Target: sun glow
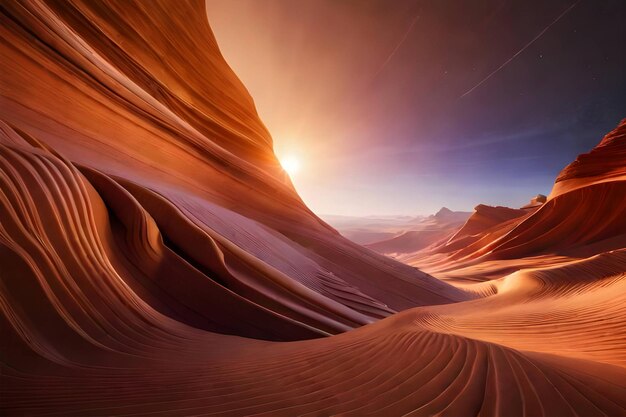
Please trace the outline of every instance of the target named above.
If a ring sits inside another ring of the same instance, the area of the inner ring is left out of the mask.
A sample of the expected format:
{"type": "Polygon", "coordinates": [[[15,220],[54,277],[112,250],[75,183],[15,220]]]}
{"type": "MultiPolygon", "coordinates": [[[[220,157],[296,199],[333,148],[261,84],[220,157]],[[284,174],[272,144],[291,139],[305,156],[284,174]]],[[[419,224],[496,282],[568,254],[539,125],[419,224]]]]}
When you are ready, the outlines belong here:
{"type": "Polygon", "coordinates": [[[299,160],[295,156],[291,155],[281,158],[280,159],[280,163],[282,167],[287,173],[292,178],[300,169],[301,165],[299,160]]]}

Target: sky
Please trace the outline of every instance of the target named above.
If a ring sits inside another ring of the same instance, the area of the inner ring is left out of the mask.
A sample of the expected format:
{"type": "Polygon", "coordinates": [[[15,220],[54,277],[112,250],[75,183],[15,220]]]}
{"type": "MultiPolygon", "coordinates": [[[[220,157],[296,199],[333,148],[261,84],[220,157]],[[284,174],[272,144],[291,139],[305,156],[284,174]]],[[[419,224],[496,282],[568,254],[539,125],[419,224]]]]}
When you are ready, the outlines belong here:
{"type": "Polygon", "coordinates": [[[251,93],[260,116],[272,135],[278,159],[298,160],[299,170],[291,176],[298,193],[315,213],[356,216],[432,214],[444,206],[454,210],[470,210],[479,203],[520,207],[538,193],[549,194],[558,172],[581,153],[591,150],[626,114],[626,0],[548,0],[544,1],[482,0],[207,0],[207,15],[223,55],[251,93]]]}

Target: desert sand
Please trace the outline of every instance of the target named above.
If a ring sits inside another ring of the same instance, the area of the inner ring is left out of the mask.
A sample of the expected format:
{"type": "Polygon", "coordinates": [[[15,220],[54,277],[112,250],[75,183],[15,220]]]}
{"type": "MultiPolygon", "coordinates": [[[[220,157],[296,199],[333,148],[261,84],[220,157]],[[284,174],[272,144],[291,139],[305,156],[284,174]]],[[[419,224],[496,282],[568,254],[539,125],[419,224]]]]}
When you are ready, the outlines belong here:
{"type": "Polygon", "coordinates": [[[0,408],[2,415],[435,415],[582,415],[625,415],[626,407],[626,121],[561,173],[547,202],[527,210],[479,209],[445,239],[403,255],[402,263],[351,242],[312,213],[301,200],[273,154],[271,136],[257,115],[252,98],[222,57],[207,21],[203,1],[23,1],[2,1],[0,61],[0,275],[1,361],[0,408]]]}

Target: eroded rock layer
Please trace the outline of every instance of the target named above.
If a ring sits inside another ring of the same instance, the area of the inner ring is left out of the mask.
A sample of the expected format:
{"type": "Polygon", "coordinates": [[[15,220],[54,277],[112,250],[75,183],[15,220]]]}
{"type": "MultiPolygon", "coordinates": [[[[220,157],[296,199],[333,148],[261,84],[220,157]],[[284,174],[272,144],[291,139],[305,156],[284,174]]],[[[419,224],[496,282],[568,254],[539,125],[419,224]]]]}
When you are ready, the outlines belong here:
{"type": "MultiPolygon", "coordinates": [[[[107,241],[88,249],[68,248],[68,253],[50,255],[65,263],[73,255],[78,266],[84,256],[105,257],[122,280],[164,314],[175,314],[161,296],[174,297],[176,308],[196,326],[220,313],[221,303],[232,298],[232,309],[250,308],[285,322],[285,332],[257,317],[255,326],[266,330],[250,332],[207,325],[201,327],[249,336],[286,339],[337,333],[412,306],[463,300],[467,295],[420,272],[365,251],[341,237],[311,213],[297,196],[273,155],[270,136],[258,118],[249,95],[221,57],[199,1],[179,6],[177,2],[48,2],[8,2],[3,5],[3,43],[2,100],[3,118],[1,140],[8,170],[23,166],[10,177],[11,187],[25,205],[41,207],[34,216],[58,223],[56,233],[38,243],[54,253],[58,248],[52,239],[70,239],[93,216],[105,223],[93,238],[107,241]],[[80,198],[88,203],[80,212],[67,212],[68,199],[80,198]],[[60,193],[52,206],[40,204],[52,188],[60,193]],[[67,173],[50,183],[43,180],[52,168],[67,173]],[[72,215],[80,226],[66,232],[64,222],[72,215]],[[84,194],[67,194],[71,186],[84,194]],[[287,329],[301,327],[297,335],[287,329]],[[211,296],[211,307],[206,306],[206,297],[211,296]]],[[[12,199],[4,204],[17,214],[24,210],[12,199]]],[[[31,237],[41,232],[33,228],[31,237]]]]}

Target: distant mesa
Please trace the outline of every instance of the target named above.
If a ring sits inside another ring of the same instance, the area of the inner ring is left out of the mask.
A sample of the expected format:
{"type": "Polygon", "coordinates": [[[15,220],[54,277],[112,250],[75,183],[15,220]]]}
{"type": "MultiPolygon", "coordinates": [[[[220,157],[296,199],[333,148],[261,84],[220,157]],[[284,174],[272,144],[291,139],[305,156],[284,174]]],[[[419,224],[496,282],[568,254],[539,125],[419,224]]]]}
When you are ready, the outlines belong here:
{"type": "Polygon", "coordinates": [[[523,209],[529,209],[538,207],[545,203],[547,201],[547,197],[545,195],[541,194],[537,194],[536,196],[531,199],[529,203],[521,207],[523,209]]]}
{"type": "MultiPolygon", "coordinates": [[[[522,216],[527,213],[523,210],[500,206],[492,206],[480,204],[473,209],[475,210],[460,229],[451,237],[448,243],[459,239],[459,238],[476,236],[489,230],[495,226],[522,216]]],[[[470,243],[465,240],[464,244],[470,243]]]]}

